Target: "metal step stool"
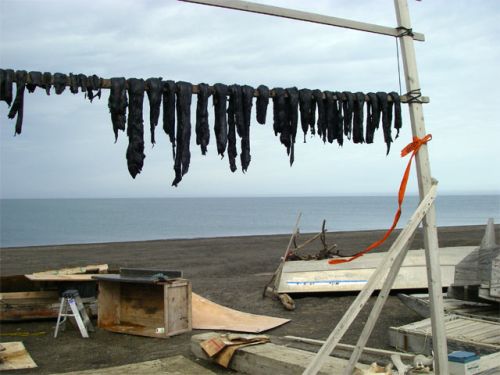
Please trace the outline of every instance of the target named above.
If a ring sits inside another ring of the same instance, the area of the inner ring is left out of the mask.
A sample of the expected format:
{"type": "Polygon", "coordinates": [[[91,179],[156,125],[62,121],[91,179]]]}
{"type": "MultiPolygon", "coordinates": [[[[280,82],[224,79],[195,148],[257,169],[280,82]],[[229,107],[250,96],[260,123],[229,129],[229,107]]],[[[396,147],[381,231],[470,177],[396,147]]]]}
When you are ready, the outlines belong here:
{"type": "Polygon", "coordinates": [[[86,312],[85,308],[77,290],[66,290],[62,295],[60,307],[54,334],[56,339],[60,326],[64,331],[67,318],[72,317],[74,318],[81,333],[83,338],[89,338],[89,331],[93,332],[94,330],[93,326],[86,312]]]}

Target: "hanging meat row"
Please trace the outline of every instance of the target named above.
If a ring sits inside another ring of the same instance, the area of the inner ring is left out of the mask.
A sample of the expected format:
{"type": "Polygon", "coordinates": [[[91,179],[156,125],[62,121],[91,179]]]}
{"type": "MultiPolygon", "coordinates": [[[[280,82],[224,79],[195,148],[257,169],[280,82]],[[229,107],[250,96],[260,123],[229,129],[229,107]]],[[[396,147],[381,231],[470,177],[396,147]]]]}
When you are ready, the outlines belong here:
{"type": "MultiPolygon", "coordinates": [[[[204,156],[207,152],[210,136],[208,101],[211,95],[214,109],[214,130],[217,153],[223,157],[227,150],[230,169],[233,173],[237,168],[238,147],[236,138],[240,137],[239,156],[242,172],[247,171],[251,160],[250,149],[250,128],[253,97],[256,96],[256,121],[265,125],[270,98],[273,103],[273,131],[287,150],[291,166],[294,161],[294,151],[299,121],[306,142],[306,134],[317,135],[326,143],[337,142],[341,147],[346,138],[354,143],[373,143],[375,131],[382,125],[383,135],[388,154],[392,141],[392,128],[396,129],[396,139],[402,126],[400,96],[395,92],[357,93],[290,88],[275,88],[271,90],[263,84],[256,88],[246,85],[227,85],[218,83],[211,87],[203,82],[197,85],[196,121],[195,126],[196,142],[204,156]]],[[[150,109],[150,143],[155,144],[155,132],[162,108],[163,129],[171,141],[175,175],[172,185],[177,186],[189,169],[190,157],[192,84],[187,82],[164,81],[160,78],[139,79],[118,77],[110,79],[105,86],[110,88],[108,104],[116,142],[120,130],[127,131],[129,142],[126,155],[129,172],[134,179],[141,171],[144,163],[144,135],[143,112],[144,93],[147,93],[150,109]]],[[[26,87],[31,94],[38,87],[50,94],[52,86],[59,96],[67,86],[74,95],[82,91],[91,102],[96,97],[100,98],[105,80],[95,75],[27,72],[22,70],[0,69],[0,101],[5,101],[10,108],[8,118],[16,118],[15,134],[21,134],[22,128],[24,93],[26,87]],[[16,82],[16,94],[13,100],[13,86],[16,82]]]]}

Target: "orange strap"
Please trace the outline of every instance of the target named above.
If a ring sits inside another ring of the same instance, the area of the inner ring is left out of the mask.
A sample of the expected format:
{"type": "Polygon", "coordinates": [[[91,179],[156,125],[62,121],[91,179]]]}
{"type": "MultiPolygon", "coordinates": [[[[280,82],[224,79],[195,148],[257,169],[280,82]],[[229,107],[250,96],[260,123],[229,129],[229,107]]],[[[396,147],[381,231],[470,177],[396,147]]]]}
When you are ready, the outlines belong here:
{"type": "Polygon", "coordinates": [[[398,209],[395,215],[392,226],[388,230],[381,239],[373,243],[364,250],[347,259],[335,258],[329,260],[328,264],[337,264],[349,262],[362,256],[366,253],[381,245],[390,235],[398,223],[402,211],[401,209],[404,198],[412,162],[420,147],[432,139],[432,134],[428,134],[423,138],[413,137],[413,142],[407,145],[401,152],[401,157],[403,157],[410,153],[412,153],[409,160],[400,185],[398,197],[398,209]]]}

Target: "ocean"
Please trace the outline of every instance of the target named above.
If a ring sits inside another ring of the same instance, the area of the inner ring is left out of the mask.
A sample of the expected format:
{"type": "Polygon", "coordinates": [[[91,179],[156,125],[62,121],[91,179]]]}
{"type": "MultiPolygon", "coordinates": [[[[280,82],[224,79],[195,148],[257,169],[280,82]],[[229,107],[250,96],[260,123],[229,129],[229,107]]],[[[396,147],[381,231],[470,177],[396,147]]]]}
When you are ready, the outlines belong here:
{"type": "MultiPolygon", "coordinates": [[[[341,197],[274,197],[242,198],[146,198],[114,199],[0,199],[0,247],[12,247],[65,244],[133,241],[163,239],[209,237],[291,233],[298,213],[303,212],[299,227],[302,233],[319,231],[324,218],[329,232],[352,230],[386,229],[391,225],[397,206],[396,197],[382,196],[345,196],[341,197]]],[[[485,224],[488,218],[493,217],[496,223],[500,223],[500,195],[439,195],[436,201],[437,226],[473,225],[485,224]]],[[[398,227],[403,227],[419,202],[417,196],[406,196],[403,211],[398,227]]]]}

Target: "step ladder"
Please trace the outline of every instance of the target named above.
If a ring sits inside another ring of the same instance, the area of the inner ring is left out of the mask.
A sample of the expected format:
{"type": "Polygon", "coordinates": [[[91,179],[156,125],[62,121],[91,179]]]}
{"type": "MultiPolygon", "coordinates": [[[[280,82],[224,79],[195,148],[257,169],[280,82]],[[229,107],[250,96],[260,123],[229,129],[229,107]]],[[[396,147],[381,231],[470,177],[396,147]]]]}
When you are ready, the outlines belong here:
{"type": "Polygon", "coordinates": [[[74,318],[83,338],[89,338],[89,331],[93,332],[94,330],[93,326],[86,312],[85,308],[77,290],[72,289],[70,290],[66,290],[62,295],[57,322],[55,327],[54,338],[56,338],[60,327],[63,331],[65,329],[66,321],[69,316],[74,318]]]}

